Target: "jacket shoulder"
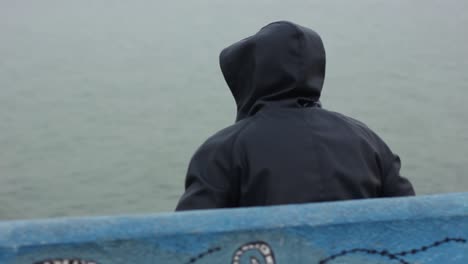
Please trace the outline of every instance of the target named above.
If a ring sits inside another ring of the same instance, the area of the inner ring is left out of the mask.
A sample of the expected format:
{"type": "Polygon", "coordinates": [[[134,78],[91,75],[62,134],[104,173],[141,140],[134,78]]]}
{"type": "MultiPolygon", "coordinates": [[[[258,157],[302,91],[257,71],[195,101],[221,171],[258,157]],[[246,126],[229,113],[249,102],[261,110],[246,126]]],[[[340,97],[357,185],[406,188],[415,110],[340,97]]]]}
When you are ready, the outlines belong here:
{"type": "Polygon", "coordinates": [[[358,127],[361,129],[369,131],[372,131],[366,124],[356,119],[341,113],[325,110],[343,120],[349,124],[353,126],[358,127]]]}
{"type": "Polygon", "coordinates": [[[341,113],[325,110],[327,111],[331,114],[345,122],[350,128],[361,134],[367,138],[371,139],[375,143],[383,143],[383,140],[370,128],[364,123],[356,119],[341,113]]]}
{"type": "Polygon", "coordinates": [[[235,143],[237,139],[241,133],[245,128],[249,126],[251,118],[246,118],[220,130],[205,140],[197,150],[195,153],[194,157],[200,154],[210,152],[215,152],[225,150],[231,151],[235,147],[235,143]]]}

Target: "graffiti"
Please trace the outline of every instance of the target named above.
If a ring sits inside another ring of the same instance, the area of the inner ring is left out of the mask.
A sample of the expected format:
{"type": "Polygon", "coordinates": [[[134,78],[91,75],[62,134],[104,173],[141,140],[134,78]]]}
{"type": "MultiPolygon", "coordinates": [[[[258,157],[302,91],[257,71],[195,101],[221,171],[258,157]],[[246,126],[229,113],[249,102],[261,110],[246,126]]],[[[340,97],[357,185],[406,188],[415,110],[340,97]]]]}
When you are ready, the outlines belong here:
{"type": "MultiPolygon", "coordinates": [[[[427,245],[417,248],[407,250],[393,253],[385,249],[381,250],[362,248],[356,248],[348,250],[344,250],[336,254],[327,257],[318,261],[318,264],[330,264],[335,260],[344,256],[354,254],[358,254],[377,255],[392,261],[397,261],[401,264],[412,264],[403,258],[407,256],[414,255],[421,253],[448,243],[468,243],[467,239],[461,238],[452,238],[448,237],[442,240],[436,241],[429,245],[427,245]]],[[[262,241],[257,241],[244,244],[237,249],[234,253],[230,264],[242,264],[240,263],[258,264],[262,263],[269,264],[277,264],[274,255],[274,253],[270,245],[262,241]],[[254,251],[260,254],[263,258],[264,262],[260,262],[254,255],[249,258],[246,258],[248,262],[242,262],[243,258],[249,251],[254,251]]],[[[189,263],[193,263],[197,260],[201,259],[201,254],[193,261],[189,263]]]]}
{"type": "Polygon", "coordinates": [[[199,260],[213,253],[221,250],[221,247],[213,247],[215,248],[211,248],[206,251],[201,253],[196,256],[191,258],[187,263],[188,264],[194,263],[199,260]]]}
{"type": "MultiPolygon", "coordinates": [[[[261,241],[255,241],[257,242],[253,242],[245,244],[239,247],[234,253],[232,259],[232,264],[239,264],[243,256],[247,254],[250,251],[255,251],[259,253],[263,258],[265,264],[275,264],[275,260],[273,251],[269,245],[265,242],[261,241]]],[[[250,264],[258,264],[262,263],[253,255],[251,256],[250,257],[250,264]]]]}
{"type": "Polygon", "coordinates": [[[80,259],[47,259],[49,260],[44,260],[37,262],[33,263],[36,264],[97,264],[97,262],[80,259]]]}
{"type": "MultiPolygon", "coordinates": [[[[464,238],[454,238],[448,237],[446,238],[421,247],[397,252],[391,252],[386,249],[379,250],[370,248],[356,248],[345,250],[322,259],[317,262],[319,264],[332,264],[333,261],[344,256],[355,254],[364,254],[377,256],[402,264],[412,264],[404,258],[406,257],[428,251],[448,243],[455,243],[464,244],[468,243],[468,240],[464,238]]],[[[267,243],[263,241],[254,241],[239,246],[234,252],[231,259],[231,264],[239,264],[243,263],[256,264],[277,264],[274,252],[271,246],[267,243]]],[[[74,258],[72,259],[50,259],[33,263],[35,264],[97,264],[99,262],[74,258]]],[[[186,264],[193,264],[216,252],[221,251],[221,247],[213,247],[191,258],[186,264]]]]}
{"type": "Polygon", "coordinates": [[[339,253],[335,254],[323,259],[318,262],[320,264],[326,264],[331,262],[337,258],[352,254],[359,254],[357,253],[372,255],[378,255],[388,259],[397,261],[401,264],[411,264],[403,258],[406,256],[415,255],[419,253],[424,252],[430,249],[438,247],[444,244],[452,242],[453,243],[467,243],[467,240],[463,238],[445,238],[445,239],[437,241],[429,245],[423,246],[422,247],[408,250],[394,253],[392,253],[387,250],[378,250],[372,249],[356,248],[349,250],[344,250],[339,253]]]}

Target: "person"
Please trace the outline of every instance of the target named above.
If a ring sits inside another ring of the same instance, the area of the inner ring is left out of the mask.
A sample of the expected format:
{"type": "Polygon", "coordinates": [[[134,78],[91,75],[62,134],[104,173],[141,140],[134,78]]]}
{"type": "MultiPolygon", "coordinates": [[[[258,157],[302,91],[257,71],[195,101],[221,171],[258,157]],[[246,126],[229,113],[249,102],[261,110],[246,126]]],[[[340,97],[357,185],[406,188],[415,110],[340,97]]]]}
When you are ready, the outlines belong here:
{"type": "Polygon", "coordinates": [[[176,211],[199,209],[259,206],[383,197],[406,196],[415,195],[410,181],[400,175],[400,159],[390,149],[381,138],[364,124],[345,115],[324,109],[319,101],[325,76],[325,50],[320,36],[311,29],[286,21],[280,21],[269,24],[253,35],[227,47],[220,53],[220,67],[237,105],[237,115],[236,122],[207,139],[192,157],[186,176],[185,191],[177,204],[176,211]]]}

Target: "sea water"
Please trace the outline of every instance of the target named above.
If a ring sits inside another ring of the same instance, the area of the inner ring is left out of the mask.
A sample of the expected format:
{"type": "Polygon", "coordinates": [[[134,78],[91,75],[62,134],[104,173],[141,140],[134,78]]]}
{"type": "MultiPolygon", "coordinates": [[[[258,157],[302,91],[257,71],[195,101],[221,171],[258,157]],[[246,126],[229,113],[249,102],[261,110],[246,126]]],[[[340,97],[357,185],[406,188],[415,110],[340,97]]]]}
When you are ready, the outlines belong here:
{"type": "Polygon", "coordinates": [[[173,210],[183,190],[186,167],[194,151],[211,134],[235,121],[235,104],[219,69],[218,54],[222,48],[255,32],[267,23],[278,20],[289,20],[315,29],[323,38],[327,54],[327,73],[322,100],[325,108],[347,114],[364,122],[379,134],[402,159],[402,173],[412,181],[418,194],[468,191],[468,33],[468,2],[464,0],[400,0],[312,1],[250,0],[228,1],[203,0],[197,1],[97,1],[93,0],[71,1],[4,1],[0,2],[0,220],[70,216],[148,213],[173,210]]]}

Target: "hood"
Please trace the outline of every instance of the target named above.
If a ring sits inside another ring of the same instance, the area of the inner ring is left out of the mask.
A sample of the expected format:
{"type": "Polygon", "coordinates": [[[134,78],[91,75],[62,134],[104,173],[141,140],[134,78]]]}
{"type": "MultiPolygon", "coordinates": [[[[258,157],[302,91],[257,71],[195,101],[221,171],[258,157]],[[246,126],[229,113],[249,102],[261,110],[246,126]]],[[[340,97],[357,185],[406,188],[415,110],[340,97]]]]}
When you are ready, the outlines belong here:
{"type": "Polygon", "coordinates": [[[254,35],[233,44],[222,51],[220,55],[220,64],[222,72],[237,104],[237,115],[236,122],[254,114],[265,105],[271,102],[285,101],[298,103],[309,102],[318,102],[320,97],[325,75],[325,50],[320,36],[312,30],[286,21],[270,23],[254,35]]]}

